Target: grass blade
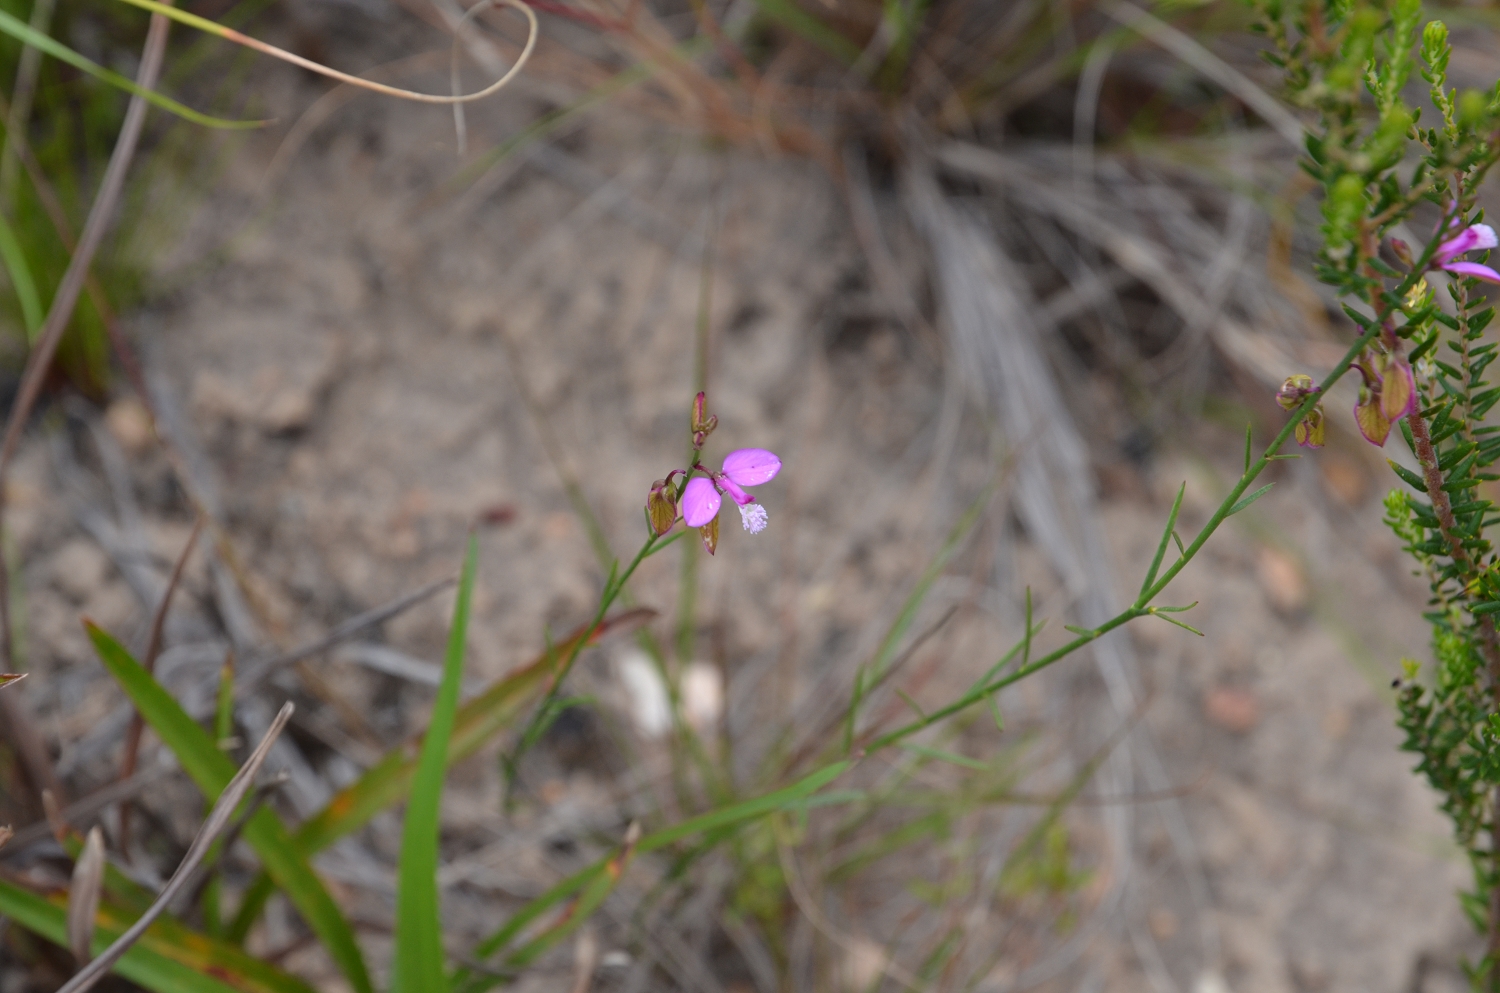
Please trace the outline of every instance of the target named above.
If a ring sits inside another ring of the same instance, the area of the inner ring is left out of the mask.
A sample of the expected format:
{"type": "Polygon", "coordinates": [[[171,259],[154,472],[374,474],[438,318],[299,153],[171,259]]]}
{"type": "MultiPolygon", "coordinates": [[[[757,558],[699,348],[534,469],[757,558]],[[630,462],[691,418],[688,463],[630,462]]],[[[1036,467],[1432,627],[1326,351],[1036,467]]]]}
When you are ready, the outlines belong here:
{"type": "MultiPolygon", "coordinates": [[[[294,709],[292,703],[286,703],[251,756],[226,785],[179,865],[150,907],[96,958],[81,968],[57,993],[84,993],[98,983],[118,960],[141,938],[154,920],[164,912],[179,892],[188,884],[195,870],[214,842],[226,828],[239,805],[254,784],[255,778],[294,709]]],[[[83,857],[88,857],[88,842],[83,857]]],[[[97,901],[97,885],[94,896],[97,901]]]]}
{"type": "Polygon", "coordinates": [[[470,535],[444,662],[444,672],[423,746],[405,817],[399,863],[395,937],[391,984],[392,993],[436,993],[447,988],[437,881],[441,794],[446,771],[450,739],[454,731],[465,652],[469,611],[477,558],[477,538],[470,535]]]}
{"type": "Polygon", "coordinates": [[[206,127],[225,129],[242,129],[263,127],[268,122],[253,120],[227,120],[203,114],[155,91],[143,88],[128,78],[101,66],[7,13],[0,11],[0,31],[102,81],[139,97],[177,116],[206,127]]]}
{"type": "Polygon", "coordinates": [[[44,313],[33,275],[27,258],[14,230],[8,221],[0,214],[0,259],[4,265],[21,308],[28,344],[34,344],[44,319],[44,313]]]}
{"type": "MultiPolygon", "coordinates": [[[[308,858],[368,823],[372,817],[408,796],[418,767],[417,749],[409,743],[395,748],[332,798],[325,808],[299,826],[293,838],[298,852],[308,858]]],[[[508,727],[550,686],[553,654],[570,655],[577,640],[586,636],[592,626],[587,624],[519,670],[509,674],[459,708],[448,752],[449,766],[475,753],[483,744],[508,727]]],[[[264,874],[249,887],[234,921],[225,934],[231,941],[242,942],[274,889],[270,879],[264,874]]],[[[608,634],[631,630],[655,616],[654,610],[640,608],[622,613],[601,623],[588,640],[592,645],[608,634]]]]}
{"type": "MultiPolygon", "coordinates": [[[[298,828],[295,837],[299,849],[310,856],[367,823],[371,817],[407,796],[419,766],[413,746],[404,744],[392,750],[360,778],[336,794],[325,808],[298,828]]],[[[506,676],[458,709],[448,751],[449,765],[468,757],[499,732],[505,729],[550,685],[552,655],[567,657],[592,626],[587,624],[524,667],[506,676]]],[[[587,642],[592,645],[606,635],[631,630],[655,615],[650,609],[636,609],[620,614],[601,623],[587,642]]]]}
{"type": "MultiPolygon", "coordinates": [[[[357,993],[374,993],[367,970],[348,922],[275,813],[262,806],[246,824],[242,835],[256,852],[275,884],[284,890],[357,993]]],[[[237,775],[233,761],[218,749],[213,737],[197,724],[116,639],[90,622],[85,622],[87,632],[101,660],[206,797],[217,797],[237,775]]]]}
{"type": "MultiPolygon", "coordinates": [[[[154,949],[150,941],[144,940],[129,949],[116,964],[115,969],[123,977],[157,993],[241,993],[236,989],[189,965],[176,961],[154,949]]],[[[0,912],[25,928],[61,946],[67,946],[67,911],[63,906],[0,879],[0,912]]],[[[102,920],[95,936],[96,943],[115,937],[102,920]]],[[[120,926],[116,934],[124,931],[120,926]]]]}
{"type": "MultiPolygon", "coordinates": [[[[157,993],[314,993],[306,983],[228,944],[210,939],[165,916],[159,918],[114,966],[116,974],[157,993]]],[[[0,880],[0,913],[46,940],[61,945],[67,944],[66,894],[43,897],[0,880]]],[[[108,899],[100,904],[92,948],[102,951],[134,922],[139,913],[125,910],[108,899]]]]}

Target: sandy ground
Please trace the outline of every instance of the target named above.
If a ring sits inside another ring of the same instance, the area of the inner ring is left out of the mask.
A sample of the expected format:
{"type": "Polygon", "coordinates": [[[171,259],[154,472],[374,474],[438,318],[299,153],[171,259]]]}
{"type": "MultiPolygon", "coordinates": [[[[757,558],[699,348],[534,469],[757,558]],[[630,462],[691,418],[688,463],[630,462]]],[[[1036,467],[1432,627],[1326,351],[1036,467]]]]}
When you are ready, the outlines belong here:
{"type": "MultiPolygon", "coordinates": [[[[319,130],[270,192],[262,181],[280,133],[253,137],[226,152],[224,170],[159,268],[160,302],[130,320],[163,396],[202,452],[224,524],[251,581],[252,620],[239,634],[285,648],[453,569],[471,521],[485,517],[467,677],[491,681],[588,617],[603,576],[558,475],[575,474],[618,556],[637,547],[645,489],[682,459],[705,231],[717,223],[711,299],[710,395],[722,426],[710,454],[749,444],[781,452],[786,469],[763,493],[772,528],[758,537],[727,527],[716,559],[699,561],[699,649],[728,675],[730,731],[747,741],[793,697],[846,682],[995,461],[972,411],[950,459],[931,458],[945,390],[939,343],[902,331],[875,300],[835,189],[811,166],[718,151],[604,111],[546,157],[527,159],[482,200],[431,196],[455,164],[447,114],[360,99],[319,130]]],[[[1270,991],[1433,991],[1463,988],[1452,961],[1472,944],[1453,897],[1467,874],[1428,791],[1407,773],[1387,687],[1402,654],[1423,658],[1422,594],[1380,526],[1380,464],[1345,437],[1315,458],[1277,467],[1278,489],[1219,535],[1165,596],[1201,604],[1189,617],[1205,639],[1162,624],[1132,627],[1150,697],[1143,718],[1174,784],[1172,797],[1139,799],[1131,895],[1047,988],[1270,991]],[[1158,807],[1179,804],[1191,838],[1172,840],[1158,807]]],[[[129,401],[102,416],[81,407],[39,423],[18,468],[12,519],[24,567],[31,677],[20,691],[41,716],[76,796],[111,778],[115,737],[98,730],[121,703],[78,629],[79,613],[137,639],[148,612],[113,554],[79,526],[91,511],[146,539],[160,575],[180,550],[191,521],[159,446],[143,435],[129,401]],[[98,443],[126,454],[129,481],[109,490],[98,443]],[[140,503],[134,527],[121,489],[140,503]]],[[[452,935],[477,936],[627,821],[618,779],[633,761],[587,722],[527,764],[519,812],[502,818],[493,756],[460,768],[444,802],[452,935]]],[[[382,748],[421,725],[431,690],[372,670],[348,652],[314,660],[275,690],[309,702],[294,736],[308,767],[283,798],[288,816],[307,813],[382,748]]],[[[925,609],[924,621],[963,604],[928,696],[975,678],[1019,635],[1022,589],[1031,584],[1056,633],[1069,609],[1000,496],[925,609]]],[[[1122,589],[1145,568],[1178,482],[1187,479],[1186,527],[1203,522],[1234,471],[1238,432],[1210,424],[1165,439],[1142,460],[1099,444],[1101,493],[1122,589]]],[[[319,863],[363,918],[388,916],[397,821],[390,815],[319,863]]],[[[1099,695],[1092,667],[1079,657],[1001,699],[1012,725],[1047,740],[1070,733],[1069,699],[1099,695]]],[[[206,571],[195,559],[172,638],[179,692],[215,669],[224,645],[206,571]]],[[[424,660],[439,655],[452,597],[442,596],[359,639],[424,660]]],[[[519,90],[469,115],[470,141],[482,149],[533,117],[540,100],[519,90]]],[[[182,842],[193,828],[193,791],[172,779],[146,800],[151,825],[182,842]]],[[[637,601],[670,615],[677,597],[677,558],[651,560],[633,587],[637,601]]],[[[616,701],[619,645],[584,656],[580,684],[616,701]]],[[[292,73],[263,74],[266,103],[290,113],[320,90],[292,73]]],[[[1097,798],[1077,815],[1080,859],[1109,865],[1089,827],[1116,798],[1097,798]]],[[[885,941],[886,917],[843,903],[848,928],[885,941]]],[[[996,966],[988,989],[1041,980],[1020,957],[996,966]]],[[[282,910],[256,940],[277,948],[294,932],[282,910]]],[[[565,959],[525,987],[567,988],[565,959]]],[[[338,988],[314,953],[287,959],[338,988]]],[[[598,989],[629,986],[605,968],[598,989]]],[[[1272,427],[1263,400],[1241,401],[1272,427]]]]}

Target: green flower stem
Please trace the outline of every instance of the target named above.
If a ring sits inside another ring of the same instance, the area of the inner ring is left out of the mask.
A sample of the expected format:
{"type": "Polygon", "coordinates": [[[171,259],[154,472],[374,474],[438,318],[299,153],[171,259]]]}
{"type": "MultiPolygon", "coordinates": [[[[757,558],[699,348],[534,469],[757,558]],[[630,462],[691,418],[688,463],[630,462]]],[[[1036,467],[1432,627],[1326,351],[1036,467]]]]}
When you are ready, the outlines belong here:
{"type": "MultiPolygon", "coordinates": [[[[979,686],[947,705],[869,742],[864,749],[865,754],[893,745],[952,715],[978,703],[998,691],[1054,663],[1131,620],[1155,612],[1149,605],[1198,553],[1206,542],[1229,516],[1243,495],[1291,436],[1296,426],[1322,398],[1322,393],[1315,393],[1303,401],[1261,456],[1242,476],[1195,538],[1176,561],[1127,608],[1112,618],[1046,655],[1007,674],[979,686]]],[[[1380,331],[1376,325],[1359,337],[1341,360],[1327,375],[1321,385],[1324,392],[1346,374],[1354,361],[1380,331]]]]}

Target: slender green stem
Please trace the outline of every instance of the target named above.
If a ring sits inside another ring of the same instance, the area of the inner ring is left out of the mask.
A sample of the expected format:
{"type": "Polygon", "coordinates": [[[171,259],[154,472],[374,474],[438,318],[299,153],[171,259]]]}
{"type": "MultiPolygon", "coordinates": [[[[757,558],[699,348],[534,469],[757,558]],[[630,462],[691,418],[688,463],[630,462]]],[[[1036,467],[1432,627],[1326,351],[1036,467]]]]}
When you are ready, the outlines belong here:
{"type": "MultiPolygon", "coordinates": [[[[1322,397],[1322,393],[1315,393],[1304,400],[1260,457],[1242,476],[1195,538],[1183,551],[1177,561],[1141,593],[1135,603],[1097,627],[1084,633],[1050,653],[1007,674],[977,687],[945,706],[869,742],[862,751],[867,754],[893,745],[948,717],[980,702],[992,694],[1058,661],[1133,619],[1151,613],[1150,604],[1196,555],[1211,536],[1228,517],[1244,493],[1276,455],[1292,434],[1300,420],[1309,413],[1322,397]]],[[[1342,377],[1378,332],[1378,326],[1361,335],[1351,346],[1344,357],[1328,374],[1321,385],[1323,393],[1342,377]]]]}

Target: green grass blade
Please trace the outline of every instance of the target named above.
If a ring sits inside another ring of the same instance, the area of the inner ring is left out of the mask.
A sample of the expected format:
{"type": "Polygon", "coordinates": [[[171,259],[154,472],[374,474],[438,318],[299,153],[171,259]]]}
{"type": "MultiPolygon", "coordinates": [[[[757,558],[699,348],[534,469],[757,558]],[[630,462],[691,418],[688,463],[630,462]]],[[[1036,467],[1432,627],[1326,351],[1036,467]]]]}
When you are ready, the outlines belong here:
{"type": "MultiPolygon", "coordinates": [[[[355,781],[337,793],[321,811],[303,823],[294,834],[294,844],[308,858],[368,823],[372,817],[408,796],[419,762],[414,744],[396,747],[355,781]]],[[[553,654],[570,654],[577,639],[584,637],[593,625],[584,625],[566,640],[543,653],[526,666],[506,676],[459,708],[448,752],[449,766],[467,757],[521,716],[550,685],[553,654]]],[[[247,890],[235,919],[226,933],[230,940],[242,942],[275,888],[263,873],[247,890]]],[[[609,633],[630,629],[655,615],[647,608],[623,612],[597,626],[588,644],[593,644],[609,633]]]]}
{"type": "Polygon", "coordinates": [[[33,343],[44,319],[44,314],[32,272],[24,251],[10,223],[0,213],[0,259],[5,267],[20,305],[28,343],[33,343]]]}
{"type": "MultiPolygon", "coordinates": [[[[207,938],[168,918],[162,918],[117,962],[114,971],[130,981],[158,993],[312,993],[312,988],[298,979],[231,946],[207,938]]],[[[66,925],[65,894],[51,900],[0,880],[0,913],[49,941],[66,947],[66,925]]],[[[136,917],[105,901],[100,908],[92,948],[99,953],[128,928],[136,917]]]]}
{"type": "Polygon", "coordinates": [[[128,78],[101,66],[28,25],[10,14],[0,11],[0,31],[102,81],[146,100],[152,104],[177,116],[206,127],[225,129],[242,129],[263,127],[266,122],[255,120],[230,120],[205,115],[155,91],[143,88],[128,78]]]}
{"type": "Polygon", "coordinates": [[[450,739],[454,731],[465,652],[470,603],[477,559],[477,537],[470,536],[462,572],[444,664],[444,672],[423,746],[404,821],[399,864],[395,937],[391,984],[392,993],[436,993],[447,988],[437,881],[441,794],[446,771],[450,739]]]}
{"type": "MultiPolygon", "coordinates": [[[[242,835],[259,856],[267,872],[297,908],[357,993],[374,993],[367,970],[347,920],[274,812],[263,806],[247,821],[242,835]]],[[[236,774],[236,766],[218,747],[211,734],[198,725],[117,640],[88,621],[85,627],[99,657],[145,718],[207,798],[216,798],[236,774]]]]}

